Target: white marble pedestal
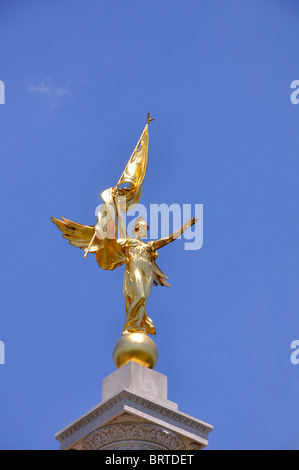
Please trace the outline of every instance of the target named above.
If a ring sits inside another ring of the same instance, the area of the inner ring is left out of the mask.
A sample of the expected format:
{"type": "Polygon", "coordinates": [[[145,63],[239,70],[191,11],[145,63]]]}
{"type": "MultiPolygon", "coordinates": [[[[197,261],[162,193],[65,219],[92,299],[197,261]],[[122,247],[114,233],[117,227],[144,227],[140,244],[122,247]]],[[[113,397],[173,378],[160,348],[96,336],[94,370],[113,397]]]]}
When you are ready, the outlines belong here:
{"type": "Polygon", "coordinates": [[[213,430],[212,426],[197,419],[178,411],[178,405],[168,400],[167,395],[167,376],[131,361],[120,368],[103,380],[102,389],[102,401],[88,412],[56,434],[55,438],[59,441],[61,450],[183,450],[200,450],[208,445],[208,435],[213,430]]]}

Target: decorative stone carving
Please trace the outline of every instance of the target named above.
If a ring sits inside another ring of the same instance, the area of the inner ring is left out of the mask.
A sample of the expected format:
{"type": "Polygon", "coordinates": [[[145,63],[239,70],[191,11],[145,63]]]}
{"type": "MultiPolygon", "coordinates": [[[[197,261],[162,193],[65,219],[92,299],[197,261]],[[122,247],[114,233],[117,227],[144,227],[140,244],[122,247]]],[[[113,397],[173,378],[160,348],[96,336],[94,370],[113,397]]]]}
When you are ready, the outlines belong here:
{"type": "Polygon", "coordinates": [[[105,412],[109,412],[116,405],[124,400],[129,400],[148,409],[160,414],[166,417],[166,419],[175,419],[177,422],[198,430],[208,435],[212,428],[211,426],[201,422],[196,421],[190,417],[179,413],[174,410],[150,401],[124,390],[106,402],[95,407],[88,415],[81,418],[56,435],[57,440],[61,442],[65,439],[83,428],[89,423],[105,412]]]}
{"type": "Polygon", "coordinates": [[[190,443],[188,449],[191,450],[200,450],[204,447],[203,446],[195,442],[191,442],[193,443],[190,443]]]}
{"type": "Polygon", "coordinates": [[[117,424],[101,428],[86,437],[83,443],[83,450],[143,450],[183,450],[185,447],[181,439],[174,433],[162,427],[148,424],[117,424]]]}
{"type": "Polygon", "coordinates": [[[103,380],[102,402],[97,405],[56,434],[56,438],[60,443],[60,450],[74,449],[79,450],[135,450],[139,449],[154,450],[199,450],[208,446],[208,437],[213,428],[212,426],[178,410],[178,405],[167,398],[167,377],[157,372],[136,363],[128,363],[115,371],[103,380]]]}

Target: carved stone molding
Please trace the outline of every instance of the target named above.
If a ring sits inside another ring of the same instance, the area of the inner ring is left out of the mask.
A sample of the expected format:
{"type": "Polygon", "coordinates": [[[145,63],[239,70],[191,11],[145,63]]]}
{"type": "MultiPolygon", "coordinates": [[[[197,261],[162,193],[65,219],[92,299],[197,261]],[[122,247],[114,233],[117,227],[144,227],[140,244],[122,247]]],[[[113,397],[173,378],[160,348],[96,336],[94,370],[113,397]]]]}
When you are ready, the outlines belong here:
{"type": "Polygon", "coordinates": [[[195,442],[191,442],[188,447],[188,450],[201,450],[204,446],[199,444],[195,442]]]}
{"type": "Polygon", "coordinates": [[[207,436],[212,429],[210,425],[196,421],[187,416],[170,409],[139,396],[124,390],[117,395],[96,407],[86,415],[78,420],[67,428],[61,431],[56,435],[56,439],[60,442],[62,441],[81,429],[90,422],[91,422],[99,416],[108,411],[118,404],[125,400],[128,400],[141,406],[143,406],[152,411],[160,414],[167,419],[173,419],[179,424],[188,426],[203,433],[207,436]]]}
{"type": "Polygon", "coordinates": [[[161,449],[174,450],[184,450],[185,448],[182,440],[174,433],[160,426],[141,423],[143,424],[133,424],[128,423],[124,424],[118,424],[102,427],[86,437],[82,445],[84,450],[157,450],[161,449]]]}

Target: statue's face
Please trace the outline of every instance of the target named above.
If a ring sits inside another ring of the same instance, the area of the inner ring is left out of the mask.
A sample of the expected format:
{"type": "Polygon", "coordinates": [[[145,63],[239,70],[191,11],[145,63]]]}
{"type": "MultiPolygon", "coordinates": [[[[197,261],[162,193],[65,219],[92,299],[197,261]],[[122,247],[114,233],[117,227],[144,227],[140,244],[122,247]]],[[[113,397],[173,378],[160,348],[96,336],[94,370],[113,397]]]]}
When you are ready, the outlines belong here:
{"type": "Polygon", "coordinates": [[[147,238],[147,226],[142,224],[140,226],[139,224],[138,231],[136,231],[136,234],[139,239],[143,238],[147,238]]]}

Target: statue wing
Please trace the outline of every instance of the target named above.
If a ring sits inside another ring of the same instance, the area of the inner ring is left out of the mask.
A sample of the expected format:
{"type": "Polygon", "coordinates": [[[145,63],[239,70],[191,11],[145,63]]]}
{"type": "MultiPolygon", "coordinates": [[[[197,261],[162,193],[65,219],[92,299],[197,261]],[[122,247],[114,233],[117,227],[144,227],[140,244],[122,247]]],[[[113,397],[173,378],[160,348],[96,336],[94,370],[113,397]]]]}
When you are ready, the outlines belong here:
{"type": "MultiPolygon", "coordinates": [[[[95,231],[95,227],[91,225],[84,225],[68,220],[61,216],[61,220],[51,217],[52,222],[56,225],[61,232],[63,232],[62,236],[72,245],[80,248],[84,250],[88,247],[94,235],[95,231]]],[[[95,237],[94,241],[89,250],[90,253],[96,253],[100,246],[102,241],[95,237]]]]}

